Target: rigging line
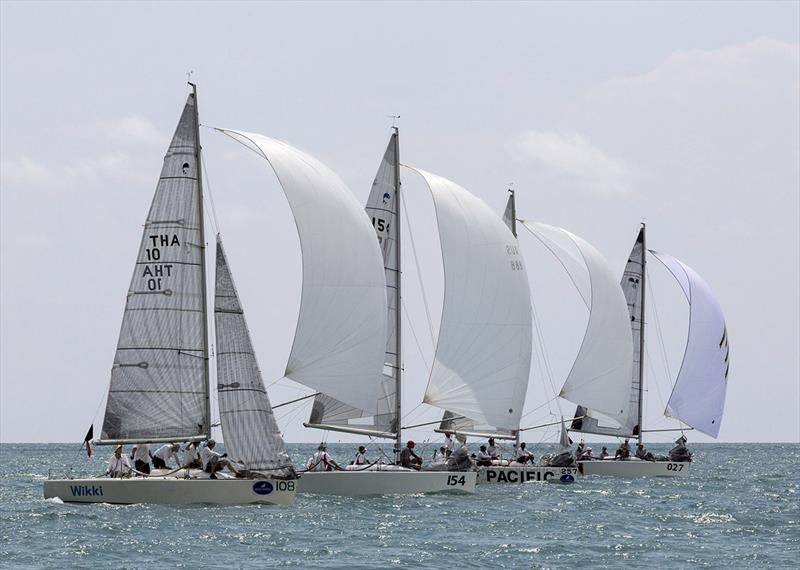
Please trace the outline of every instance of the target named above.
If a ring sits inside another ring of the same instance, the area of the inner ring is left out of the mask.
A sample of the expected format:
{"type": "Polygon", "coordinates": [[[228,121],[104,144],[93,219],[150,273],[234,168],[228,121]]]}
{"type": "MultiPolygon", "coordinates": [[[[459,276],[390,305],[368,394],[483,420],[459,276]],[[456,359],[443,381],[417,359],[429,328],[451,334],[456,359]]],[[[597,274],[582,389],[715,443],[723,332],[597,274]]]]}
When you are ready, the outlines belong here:
{"type": "Polygon", "coordinates": [[[429,328],[432,345],[435,350],[436,340],[432,319],[423,281],[413,235],[410,223],[406,204],[406,200],[402,200],[402,204],[404,212],[404,219],[405,219],[412,248],[413,257],[415,262],[417,277],[422,294],[424,306],[429,328]]]}
{"type": "MultiPolygon", "coordinates": [[[[545,375],[553,394],[556,405],[560,415],[563,415],[558,397],[558,393],[553,382],[553,376],[548,357],[544,334],[542,330],[541,325],[533,295],[531,295],[531,305],[536,331],[537,339],[541,353],[542,363],[543,361],[546,374],[545,375]]],[[[548,409],[550,408],[548,400],[548,409]]]]}
{"type": "Polygon", "coordinates": [[[410,329],[417,348],[424,365],[429,375],[430,373],[430,368],[423,352],[419,341],[414,328],[411,322],[411,319],[406,306],[404,299],[401,299],[401,302],[403,309],[408,325],[410,329]]]}
{"type": "Polygon", "coordinates": [[[653,311],[657,334],[659,341],[659,346],[661,353],[664,362],[668,380],[671,383],[672,376],[667,357],[666,349],[664,343],[662,330],[653,288],[652,287],[652,283],[650,276],[649,269],[647,269],[647,279],[648,289],[651,299],[650,305],[653,311]]]}
{"type": "Polygon", "coordinates": [[[213,194],[211,190],[211,185],[208,173],[204,154],[201,146],[201,165],[203,172],[205,183],[204,188],[207,192],[211,208],[211,216],[210,220],[217,234],[221,234],[221,227],[218,219],[213,194]]]}

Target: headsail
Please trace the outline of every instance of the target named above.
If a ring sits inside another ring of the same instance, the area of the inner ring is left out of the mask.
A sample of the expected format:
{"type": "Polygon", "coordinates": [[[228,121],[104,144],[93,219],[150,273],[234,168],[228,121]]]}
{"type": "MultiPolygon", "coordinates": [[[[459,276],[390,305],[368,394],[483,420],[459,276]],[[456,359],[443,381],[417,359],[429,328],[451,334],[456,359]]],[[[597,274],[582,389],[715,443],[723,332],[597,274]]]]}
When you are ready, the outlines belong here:
{"type": "Polygon", "coordinates": [[[467,417],[481,424],[511,429],[518,428],[527,389],[532,347],[532,328],[529,287],[523,260],[515,238],[499,217],[484,202],[453,182],[422,170],[413,169],[423,176],[432,193],[435,205],[444,267],[445,293],[437,347],[424,402],[467,417]]]}
{"type": "Polygon", "coordinates": [[[370,222],[354,196],[337,175],[315,158],[283,142],[261,135],[232,130],[220,130],[254,151],[270,163],[280,182],[293,212],[303,253],[303,278],[300,312],[292,350],[285,373],[286,377],[362,410],[373,410],[380,396],[382,387],[374,380],[382,375],[386,337],[387,306],[385,281],[380,249],[370,222]]]}
{"type": "Polygon", "coordinates": [[[383,257],[388,305],[387,320],[387,340],[382,374],[375,381],[381,384],[381,393],[376,405],[368,410],[362,410],[343,403],[325,394],[316,395],[307,427],[317,427],[365,434],[378,437],[395,438],[398,427],[396,408],[396,388],[399,365],[399,341],[397,333],[397,321],[400,317],[398,298],[398,289],[400,276],[397,244],[400,228],[396,225],[398,201],[396,194],[398,155],[398,134],[394,132],[389,142],[375,178],[365,208],[377,235],[383,257]]]}
{"type": "Polygon", "coordinates": [[[628,420],[630,401],[631,371],[633,353],[633,343],[628,310],[625,298],[607,262],[600,252],[583,239],[563,229],[539,223],[523,222],[524,226],[528,229],[561,261],[590,311],[589,319],[583,341],[576,359],[559,395],[566,399],[607,416],[622,427],[628,420]],[[579,265],[577,256],[561,243],[565,237],[576,246],[583,263],[579,265]]]}
{"type": "Polygon", "coordinates": [[[229,267],[220,236],[217,236],[217,246],[214,312],[215,316],[217,385],[220,419],[226,450],[231,459],[251,470],[267,470],[273,475],[289,475],[292,471],[292,465],[285,448],[283,439],[276,423],[257,362],[243,311],[229,267]]]}
{"type": "Polygon", "coordinates": [[[641,386],[641,356],[642,314],[644,289],[644,226],[639,233],[624,270],[621,282],[621,287],[626,300],[630,317],[630,323],[633,345],[633,358],[632,375],[627,419],[621,427],[604,426],[599,424],[598,418],[593,415],[591,411],[579,404],[570,428],[574,431],[621,437],[629,437],[638,435],[640,431],[638,410],[642,393],[641,386]]]}
{"type": "Polygon", "coordinates": [[[681,420],[699,431],[716,438],[719,432],[724,408],[730,362],[729,357],[729,340],[721,307],[706,281],[692,269],[674,257],[650,250],[653,255],[666,266],[678,282],[687,298],[690,307],[689,330],[683,362],[665,411],[666,415],[681,420]]]}
{"type": "Polygon", "coordinates": [[[133,275],[128,292],[123,320],[113,366],[102,432],[103,443],[133,441],[177,441],[203,438],[209,435],[207,359],[206,335],[207,331],[204,273],[205,264],[196,102],[194,94],[190,94],[166,155],[151,207],[145,225],[133,275]]]}

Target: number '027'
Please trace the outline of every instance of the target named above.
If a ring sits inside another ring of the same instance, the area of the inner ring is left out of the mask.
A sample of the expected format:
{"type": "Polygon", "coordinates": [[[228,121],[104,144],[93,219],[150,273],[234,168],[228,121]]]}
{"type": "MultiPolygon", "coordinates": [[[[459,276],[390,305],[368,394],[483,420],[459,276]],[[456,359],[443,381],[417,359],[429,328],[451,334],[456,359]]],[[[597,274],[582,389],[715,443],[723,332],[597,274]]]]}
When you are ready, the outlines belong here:
{"type": "Polygon", "coordinates": [[[460,485],[463,486],[465,485],[465,476],[449,475],[447,481],[447,485],[450,486],[460,485]]]}

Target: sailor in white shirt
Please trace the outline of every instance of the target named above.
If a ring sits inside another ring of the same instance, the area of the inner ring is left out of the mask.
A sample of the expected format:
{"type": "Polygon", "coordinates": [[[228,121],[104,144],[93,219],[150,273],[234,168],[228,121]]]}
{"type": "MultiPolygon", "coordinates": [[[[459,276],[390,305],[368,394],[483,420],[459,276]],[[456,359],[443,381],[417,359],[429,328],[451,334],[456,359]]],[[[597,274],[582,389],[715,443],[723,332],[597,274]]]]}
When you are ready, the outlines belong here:
{"type": "Polygon", "coordinates": [[[521,442],[516,450],[515,459],[518,463],[522,463],[533,462],[534,456],[531,452],[526,449],[526,442],[521,442]]]}
{"type": "Polygon", "coordinates": [[[479,450],[475,457],[477,466],[491,466],[491,456],[487,452],[487,448],[485,445],[481,445],[479,450]]]}
{"type": "Polygon", "coordinates": [[[445,432],[445,437],[443,445],[444,449],[445,449],[446,457],[449,457],[454,449],[454,443],[451,432],[445,432]]]}
{"type": "Polygon", "coordinates": [[[149,474],[150,472],[150,460],[152,456],[151,450],[149,444],[145,443],[138,443],[133,447],[131,456],[134,461],[134,467],[138,472],[149,474]]]}
{"type": "Polygon", "coordinates": [[[495,438],[488,438],[488,445],[486,451],[492,459],[499,459],[499,454],[498,449],[495,443],[495,438]]]}
{"type": "Polygon", "coordinates": [[[158,469],[167,469],[170,458],[174,458],[176,467],[180,467],[180,461],[178,456],[178,452],[180,448],[179,444],[170,443],[170,444],[161,445],[153,455],[153,468],[158,469]]]}
{"type": "Polygon", "coordinates": [[[197,450],[198,450],[199,442],[191,442],[186,445],[184,449],[184,458],[182,466],[188,468],[198,468],[202,467],[202,463],[197,450]]]}
{"type": "Polygon", "coordinates": [[[129,477],[131,470],[131,466],[127,457],[122,455],[122,445],[117,445],[114,450],[114,453],[109,462],[106,474],[113,478],[129,477]]]}
{"type": "Polygon", "coordinates": [[[307,463],[307,469],[315,471],[331,471],[335,469],[341,469],[338,465],[327,453],[325,444],[320,444],[317,451],[311,457],[307,463]]]}
{"type": "Polygon", "coordinates": [[[369,463],[365,455],[366,450],[365,446],[359,446],[358,451],[352,464],[355,465],[366,465],[369,463]]]}

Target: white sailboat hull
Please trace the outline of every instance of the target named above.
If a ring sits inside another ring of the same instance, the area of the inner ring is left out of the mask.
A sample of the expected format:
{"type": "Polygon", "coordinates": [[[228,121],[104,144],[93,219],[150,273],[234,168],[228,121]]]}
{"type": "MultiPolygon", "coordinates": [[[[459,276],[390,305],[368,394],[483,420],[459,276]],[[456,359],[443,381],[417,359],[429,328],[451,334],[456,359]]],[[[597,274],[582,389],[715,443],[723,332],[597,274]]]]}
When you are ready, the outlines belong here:
{"type": "Polygon", "coordinates": [[[575,467],[552,467],[528,465],[480,467],[478,473],[478,484],[498,484],[507,483],[514,484],[530,482],[548,482],[571,483],[579,476],[579,469],[575,467]]]}
{"type": "Polygon", "coordinates": [[[664,461],[650,462],[633,458],[619,461],[611,459],[584,461],[579,461],[579,468],[584,476],[593,475],[628,478],[649,477],[688,477],[691,463],[687,462],[674,462],[664,461]]]}
{"type": "Polygon", "coordinates": [[[45,480],[44,485],[44,499],[57,498],[65,502],[86,503],[135,504],[142,503],[165,504],[188,504],[197,503],[220,504],[248,504],[255,503],[288,505],[294,501],[297,485],[297,480],[251,479],[195,479],[150,477],[124,479],[98,478],[55,480],[45,480]]]}
{"type": "Polygon", "coordinates": [[[298,492],[314,494],[346,496],[360,496],[428,493],[474,493],[477,476],[475,471],[463,472],[396,470],[378,470],[309,472],[302,474],[298,482],[298,492]]]}

